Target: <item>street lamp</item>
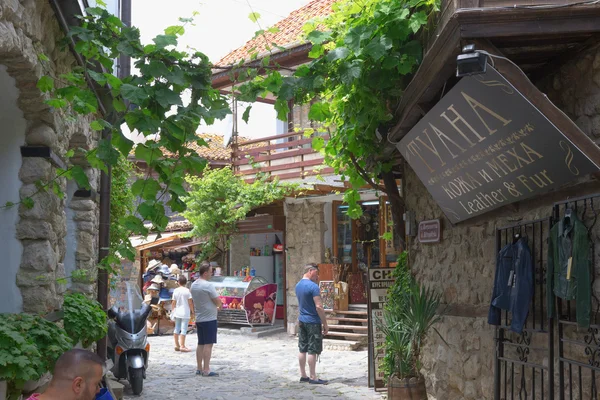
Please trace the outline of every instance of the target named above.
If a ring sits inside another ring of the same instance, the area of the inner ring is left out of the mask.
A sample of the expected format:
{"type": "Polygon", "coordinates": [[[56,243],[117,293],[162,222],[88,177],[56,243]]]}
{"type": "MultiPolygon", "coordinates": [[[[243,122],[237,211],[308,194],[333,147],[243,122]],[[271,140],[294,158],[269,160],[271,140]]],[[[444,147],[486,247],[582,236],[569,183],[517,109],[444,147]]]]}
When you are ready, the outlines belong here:
{"type": "Polygon", "coordinates": [[[487,55],[482,52],[475,50],[475,45],[470,44],[463,47],[462,54],[457,56],[457,67],[456,76],[461,77],[479,74],[483,74],[486,72],[487,60],[487,55]]]}

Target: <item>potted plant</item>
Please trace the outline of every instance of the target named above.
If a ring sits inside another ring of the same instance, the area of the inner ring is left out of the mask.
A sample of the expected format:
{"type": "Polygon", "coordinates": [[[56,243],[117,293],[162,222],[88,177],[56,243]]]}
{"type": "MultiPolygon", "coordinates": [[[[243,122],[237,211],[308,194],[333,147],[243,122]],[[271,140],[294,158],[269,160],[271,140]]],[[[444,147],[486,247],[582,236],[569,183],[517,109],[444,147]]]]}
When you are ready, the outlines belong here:
{"type": "Polygon", "coordinates": [[[440,320],[442,314],[438,313],[441,297],[431,289],[423,287],[416,282],[408,270],[406,252],[400,255],[394,274],[396,279],[394,285],[388,290],[388,302],[384,311],[384,319],[382,323],[382,329],[386,337],[384,346],[385,356],[381,366],[388,381],[388,399],[394,399],[427,400],[424,379],[420,372],[421,366],[421,351],[423,343],[428,333],[432,330],[439,334],[433,325],[440,320]]]}

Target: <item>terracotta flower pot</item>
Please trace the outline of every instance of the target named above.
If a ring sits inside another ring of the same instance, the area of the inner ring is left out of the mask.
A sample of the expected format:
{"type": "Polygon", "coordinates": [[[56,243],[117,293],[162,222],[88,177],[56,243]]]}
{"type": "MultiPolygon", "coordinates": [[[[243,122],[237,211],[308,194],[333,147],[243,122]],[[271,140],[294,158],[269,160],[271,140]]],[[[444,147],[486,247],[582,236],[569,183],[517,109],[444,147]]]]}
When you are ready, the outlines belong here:
{"type": "Polygon", "coordinates": [[[418,378],[410,378],[400,379],[396,377],[390,377],[388,381],[388,400],[427,400],[425,382],[422,376],[418,378]]]}

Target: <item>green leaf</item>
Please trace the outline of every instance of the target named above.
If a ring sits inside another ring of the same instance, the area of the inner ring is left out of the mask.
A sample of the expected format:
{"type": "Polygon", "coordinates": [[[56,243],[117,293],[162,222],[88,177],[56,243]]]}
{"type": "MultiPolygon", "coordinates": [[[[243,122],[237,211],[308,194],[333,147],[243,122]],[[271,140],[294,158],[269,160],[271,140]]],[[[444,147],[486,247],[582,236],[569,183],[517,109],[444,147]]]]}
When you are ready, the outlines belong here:
{"type": "Polygon", "coordinates": [[[134,142],[124,136],[122,132],[119,129],[118,132],[113,132],[112,139],[112,143],[121,153],[125,158],[130,154],[132,147],[133,149],[134,142]]]}
{"type": "Polygon", "coordinates": [[[138,144],[135,151],[135,155],[137,159],[146,161],[149,166],[154,160],[154,162],[163,157],[162,152],[158,149],[149,147],[144,144],[138,144]]]}
{"type": "Polygon", "coordinates": [[[280,32],[280,29],[276,26],[274,26],[269,28],[266,30],[270,33],[274,33],[272,34],[280,32]]]}
{"type": "Polygon", "coordinates": [[[380,238],[384,240],[389,241],[393,240],[393,236],[392,232],[387,232],[380,236],[380,238]]]}
{"type": "Polygon", "coordinates": [[[249,14],[248,17],[249,18],[251,22],[256,23],[260,18],[261,17],[259,13],[253,12],[249,14]]]}
{"type": "Polygon", "coordinates": [[[331,36],[331,32],[323,32],[316,30],[314,30],[307,35],[307,38],[311,43],[316,44],[321,44],[330,40],[331,36]]]}
{"type": "Polygon", "coordinates": [[[156,100],[159,104],[165,108],[169,108],[173,105],[183,105],[180,95],[167,88],[162,88],[156,91],[156,100]]]}
{"type": "Polygon", "coordinates": [[[130,101],[135,104],[139,105],[145,101],[149,97],[143,88],[129,84],[123,84],[121,87],[121,95],[126,99],[130,101]]]}
{"type": "Polygon", "coordinates": [[[346,58],[350,54],[350,50],[348,48],[344,47],[339,47],[327,53],[326,59],[327,61],[332,62],[337,60],[346,58]]]}
{"type": "Polygon", "coordinates": [[[38,59],[41,61],[45,62],[49,61],[49,59],[45,54],[41,53],[38,55],[38,59]]]}
{"type": "Polygon", "coordinates": [[[162,76],[167,76],[170,72],[166,65],[163,62],[155,60],[151,60],[148,66],[147,72],[151,75],[156,78],[158,78],[162,76]]]}
{"type": "Polygon", "coordinates": [[[97,119],[90,124],[90,128],[95,131],[101,131],[103,128],[99,121],[97,119]]]}
{"type": "Polygon", "coordinates": [[[72,158],[74,155],[75,151],[74,149],[70,149],[65,153],[65,157],[68,158],[72,158]]]}
{"type": "Polygon", "coordinates": [[[122,100],[118,98],[113,98],[112,104],[116,112],[124,112],[128,109],[127,108],[122,100]]]}
{"type": "Polygon", "coordinates": [[[250,106],[247,106],[242,116],[243,121],[247,124],[249,119],[251,108],[252,110],[252,105],[248,105],[250,106]]]}
{"type": "Polygon", "coordinates": [[[385,55],[387,51],[393,46],[391,40],[383,36],[374,38],[364,49],[363,52],[374,60],[377,61],[385,55]]]}
{"type": "Polygon", "coordinates": [[[417,33],[421,27],[422,26],[426,24],[427,24],[427,15],[424,11],[420,11],[411,15],[409,23],[410,28],[412,29],[413,33],[417,33]]]}
{"type": "Polygon", "coordinates": [[[274,107],[277,113],[277,118],[282,121],[286,121],[288,120],[289,108],[288,101],[281,98],[277,98],[275,102],[274,107]]]}
{"type": "Polygon", "coordinates": [[[45,103],[54,108],[58,109],[66,107],[68,104],[67,100],[66,99],[58,98],[53,98],[55,99],[50,99],[45,101],[45,103]]]}
{"type": "Polygon", "coordinates": [[[131,188],[133,194],[137,197],[141,197],[145,200],[155,200],[158,192],[161,191],[161,186],[154,178],[149,178],[144,180],[140,179],[135,182],[134,183],[131,188]]]}
{"type": "Polygon", "coordinates": [[[30,197],[26,197],[21,200],[21,205],[22,203],[24,207],[28,209],[32,209],[34,206],[34,202],[32,198],[30,197]]]}
{"type": "Polygon", "coordinates": [[[105,78],[106,78],[108,83],[112,88],[117,90],[121,88],[122,84],[122,83],[121,79],[109,73],[104,73],[105,78]]]}
{"type": "Polygon", "coordinates": [[[179,25],[175,25],[169,27],[164,30],[165,35],[172,36],[180,36],[184,34],[185,30],[183,26],[179,25]]]}
{"type": "Polygon", "coordinates": [[[324,53],[324,49],[323,45],[319,44],[316,44],[312,46],[311,50],[308,55],[310,57],[308,58],[316,59],[321,57],[324,53]]]}
{"type": "Polygon", "coordinates": [[[361,66],[362,64],[360,60],[355,60],[349,64],[345,64],[341,70],[340,75],[341,80],[344,84],[348,85],[352,84],[354,80],[359,78],[361,74],[361,66]]]}
{"type": "Polygon", "coordinates": [[[312,142],[312,148],[316,151],[320,151],[323,147],[325,143],[324,138],[319,136],[315,136],[317,137],[313,137],[312,142]]]}
{"type": "Polygon", "coordinates": [[[142,220],[134,216],[130,215],[120,219],[119,223],[132,232],[137,234],[144,235],[148,234],[148,229],[144,227],[142,220]]]}
{"type": "Polygon", "coordinates": [[[103,161],[107,164],[111,165],[115,165],[117,163],[119,156],[119,152],[113,148],[112,144],[106,139],[100,139],[97,149],[97,158],[103,161]]]}
{"type": "Polygon", "coordinates": [[[104,75],[103,73],[99,73],[91,69],[87,71],[88,75],[93,79],[99,84],[101,85],[105,85],[107,83],[107,79],[104,75]]]}
{"type": "Polygon", "coordinates": [[[79,188],[89,189],[90,185],[89,180],[82,167],[78,165],[75,165],[71,170],[72,176],[73,178],[76,182],[79,188]]]}
{"type": "Polygon", "coordinates": [[[51,77],[47,76],[43,76],[38,80],[37,85],[38,89],[44,93],[52,91],[54,88],[54,81],[51,77]]]}
{"type": "Polygon", "coordinates": [[[329,103],[322,102],[313,103],[310,109],[308,116],[309,120],[315,121],[322,122],[327,120],[331,114],[330,112],[329,103]]]}
{"type": "Polygon", "coordinates": [[[156,50],[161,50],[169,46],[177,46],[177,37],[174,35],[157,35],[153,40],[156,45],[156,50]]]}

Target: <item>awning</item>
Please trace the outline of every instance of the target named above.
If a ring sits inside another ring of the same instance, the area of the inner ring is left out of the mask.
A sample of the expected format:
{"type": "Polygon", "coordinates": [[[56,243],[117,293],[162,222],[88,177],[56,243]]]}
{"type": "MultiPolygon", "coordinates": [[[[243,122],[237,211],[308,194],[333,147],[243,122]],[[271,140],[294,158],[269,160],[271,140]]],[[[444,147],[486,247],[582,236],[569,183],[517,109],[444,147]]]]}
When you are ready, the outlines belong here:
{"type": "Polygon", "coordinates": [[[178,233],[164,233],[158,239],[158,234],[151,234],[146,237],[138,236],[130,238],[130,241],[133,247],[140,251],[174,242],[180,240],[178,233]]]}
{"type": "Polygon", "coordinates": [[[171,246],[165,247],[165,250],[177,250],[183,248],[190,247],[198,245],[202,245],[206,243],[206,242],[207,241],[198,239],[199,240],[195,240],[188,242],[179,244],[175,246],[171,246]]]}

